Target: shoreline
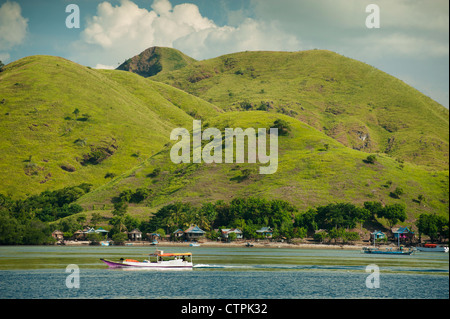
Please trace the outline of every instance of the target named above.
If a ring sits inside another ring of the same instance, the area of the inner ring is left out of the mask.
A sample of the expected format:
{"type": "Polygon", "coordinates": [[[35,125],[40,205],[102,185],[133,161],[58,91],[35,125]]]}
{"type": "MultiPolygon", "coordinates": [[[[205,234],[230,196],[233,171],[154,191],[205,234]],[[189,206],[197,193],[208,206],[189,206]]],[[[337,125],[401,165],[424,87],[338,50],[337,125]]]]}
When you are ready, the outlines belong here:
{"type": "MultiPolygon", "coordinates": [[[[373,246],[369,243],[365,244],[361,243],[351,244],[333,244],[311,243],[294,243],[272,242],[249,242],[254,246],[250,247],[246,246],[247,242],[233,242],[229,243],[210,241],[199,241],[200,247],[221,248],[238,248],[240,247],[249,249],[256,248],[278,248],[301,249],[321,249],[344,250],[360,250],[364,247],[368,247],[373,246]]],[[[197,247],[190,246],[191,242],[177,242],[163,241],[154,246],[151,242],[143,241],[138,242],[127,242],[123,245],[111,245],[114,246],[130,247],[145,246],[157,248],[160,247],[186,247],[194,249],[197,247]]],[[[86,246],[90,243],[86,241],[83,242],[66,241],[64,245],[69,246],[86,246]]],[[[390,245],[383,245],[383,247],[395,247],[397,246],[392,244],[390,245]]],[[[106,248],[110,246],[102,246],[106,248]]]]}

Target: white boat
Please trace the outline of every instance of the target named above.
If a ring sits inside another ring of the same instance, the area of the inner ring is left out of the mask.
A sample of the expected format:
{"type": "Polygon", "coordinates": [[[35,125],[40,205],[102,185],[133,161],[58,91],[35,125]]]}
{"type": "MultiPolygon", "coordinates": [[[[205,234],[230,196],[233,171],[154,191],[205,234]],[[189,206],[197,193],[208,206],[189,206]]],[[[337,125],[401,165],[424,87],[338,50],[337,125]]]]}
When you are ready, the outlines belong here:
{"type": "Polygon", "coordinates": [[[449,247],[435,244],[426,244],[423,246],[419,246],[415,248],[419,251],[426,252],[444,252],[448,253],[449,251],[449,247]]]}
{"type": "Polygon", "coordinates": [[[190,252],[186,253],[165,253],[161,250],[157,250],[154,254],[149,254],[148,260],[139,261],[132,259],[124,259],[122,258],[118,261],[112,261],[101,258],[99,259],[104,262],[111,268],[124,268],[147,269],[193,269],[192,255],[190,252]]]}
{"type": "Polygon", "coordinates": [[[189,246],[194,247],[200,247],[200,244],[196,242],[193,242],[192,244],[191,242],[189,246]]]}

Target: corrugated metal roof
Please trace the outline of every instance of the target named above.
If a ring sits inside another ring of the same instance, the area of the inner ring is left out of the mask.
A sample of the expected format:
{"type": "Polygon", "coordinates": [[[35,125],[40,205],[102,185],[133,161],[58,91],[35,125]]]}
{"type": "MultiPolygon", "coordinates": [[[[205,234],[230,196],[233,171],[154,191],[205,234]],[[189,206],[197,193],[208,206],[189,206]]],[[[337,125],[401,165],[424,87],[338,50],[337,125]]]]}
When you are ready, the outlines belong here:
{"type": "Polygon", "coordinates": [[[204,233],[206,232],[201,229],[196,225],[194,226],[192,226],[185,231],[185,233],[204,233]]]}

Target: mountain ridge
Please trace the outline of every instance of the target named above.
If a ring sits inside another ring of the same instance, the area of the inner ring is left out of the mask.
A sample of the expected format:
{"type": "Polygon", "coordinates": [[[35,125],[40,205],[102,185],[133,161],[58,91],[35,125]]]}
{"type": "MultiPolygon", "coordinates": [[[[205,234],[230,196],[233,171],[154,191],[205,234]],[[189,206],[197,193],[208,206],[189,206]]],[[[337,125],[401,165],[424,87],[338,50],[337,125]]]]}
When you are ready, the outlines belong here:
{"type": "Polygon", "coordinates": [[[443,169],[448,166],[448,110],[439,104],[403,82],[388,74],[364,63],[324,50],[312,50],[295,52],[249,51],[229,54],[215,58],[196,62],[181,69],[155,75],[151,79],[169,84],[217,105],[226,111],[235,110],[263,110],[285,114],[302,121],[322,131],[347,146],[368,152],[388,153],[402,161],[409,161],[434,168],[443,169]],[[421,132],[418,140],[416,131],[421,132]]]}
{"type": "Polygon", "coordinates": [[[180,69],[192,63],[196,62],[196,60],[184,54],[180,51],[172,48],[162,47],[150,47],[134,57],[128,59],[118,67],[115,69],[132,72],[144,77],[150,77],[159,73],[180,69]]]}

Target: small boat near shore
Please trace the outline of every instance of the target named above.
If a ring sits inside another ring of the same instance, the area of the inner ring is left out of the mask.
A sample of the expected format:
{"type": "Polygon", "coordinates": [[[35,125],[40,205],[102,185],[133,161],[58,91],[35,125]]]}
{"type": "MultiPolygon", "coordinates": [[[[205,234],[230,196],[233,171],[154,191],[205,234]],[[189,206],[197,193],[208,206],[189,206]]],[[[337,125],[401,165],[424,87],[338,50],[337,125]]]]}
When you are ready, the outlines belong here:
{"type": "Polygon", "coordinates": [[[101,258],[99,259],[107,264],[111,268],[150,269],[193,269],[192,255],[190,252],[184,253],[165,253],[161,250],[157,250],[155,253],[149,254],[149,258],[147,260],[139,261],[132,259],[126,259],[122,258],[118,261],[112,261],[101,258]]]}
{"type": "Polygon", "coordinates": [[[400,255],[409,255],[413,254],[415,250],[413,249],[403,249],[401,246],[399,249],[387,248],[384,250],[378,249],[380,248],[370,247],[363,247],[361,252],[368,254],[381,254],[400,255]]]}
{"type": "Polygon", "coordinates": [[[433,244],[426,244],[422,246],[418,246],[415,248],[419,251],[426,252],[444,252],[448,253],[449,252],[449,248],[450,247],[441,245],[433,244]]]}

